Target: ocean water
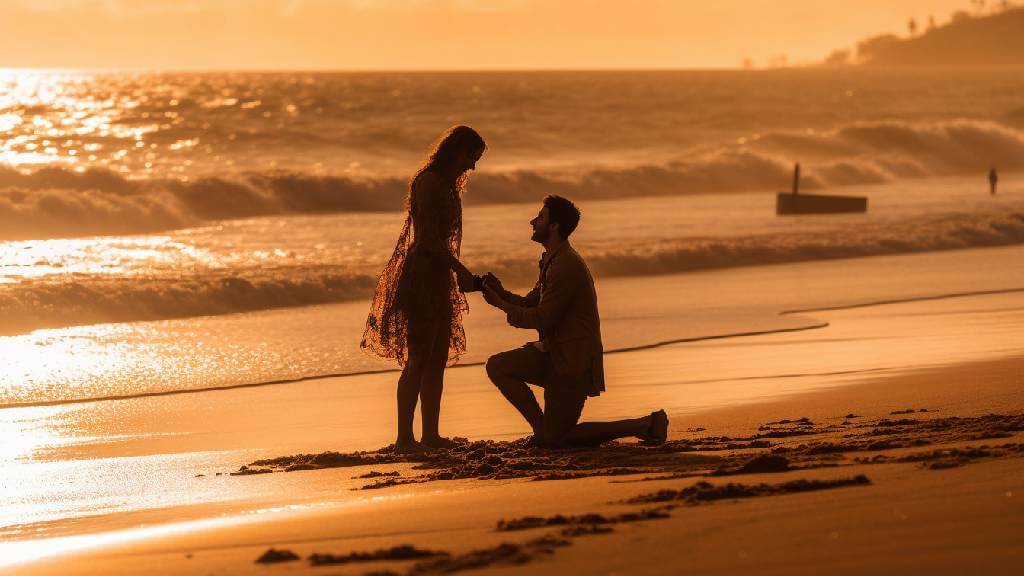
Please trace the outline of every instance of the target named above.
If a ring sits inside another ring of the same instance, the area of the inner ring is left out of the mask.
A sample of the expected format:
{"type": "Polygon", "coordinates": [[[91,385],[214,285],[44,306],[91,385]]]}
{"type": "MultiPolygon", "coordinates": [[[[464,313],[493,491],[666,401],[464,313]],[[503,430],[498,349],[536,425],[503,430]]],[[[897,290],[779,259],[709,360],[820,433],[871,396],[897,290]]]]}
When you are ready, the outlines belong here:
{"type": "Polygon", "coordinates": [[[776,263],[1011,244],[1024,242],[1024,201],[1019,173],[1024,166],[1024,77],[996,71],[859,71],[798,70],[765,72],[625,72],[393,74],[116,74],[7,71],[0,78],[0,404],[44,402],[259,382],[385,368],[351,351],[360,334],[361,308],[399,230],[407,181],[438,134],[453,123],[471,124],[490,144],[466,195],[464,259],[475,270],[497,272],[511,284],[530,285],[538,253],[527,224],[545,193],[563,193],[579,202],[585,218],[574,240],[599,278],[637,276],[776,263]],[[788,188],[795,161],[802,163],[805,189],[869,196],[871,207],[866,215],[778,218],[773,214],[774,191],[788,188]],[[272,337],[257,329],[276,309],[349,302],[326,315],[272,337]],[[990,198],[985,177],[992,165],[1002,172],[1001,194],[990,198]]]}

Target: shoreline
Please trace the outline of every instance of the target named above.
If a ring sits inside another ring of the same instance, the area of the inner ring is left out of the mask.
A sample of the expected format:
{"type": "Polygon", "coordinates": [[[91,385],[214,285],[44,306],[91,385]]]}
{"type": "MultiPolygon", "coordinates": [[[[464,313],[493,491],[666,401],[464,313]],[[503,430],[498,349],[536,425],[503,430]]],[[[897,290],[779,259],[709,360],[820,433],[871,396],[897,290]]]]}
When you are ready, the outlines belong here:
{"type": "MultiPolygon", "coordinates": [[[[192,394],[294,384],[329,379],[341,379],[400,373],[400,368],[385,369],[346,373],[315,375],[289,379],[201,388],[184,389],[90,398],[5,404],[0,404],[0,410],[11,409],[72,405],[171,396],[182,394],[192,394]]],[[[828,322],[819,322],[809,325],[703,336],[687,337],[603,351],[605,355],[617,354],[647,350],[680,344],[751,337],[817,330],[828,327],[828,322]]],[[[477,368],[485,364],[477,361],[449,366],[447,370],[477,368]]],[[[1023,288],[990,293],[1024,292],[1023,288]]],[[[800,313],[798,312],[780,312],[779,316],[800,313]]],[[[946,298],[939,296],[926,298],[929,300],[946,298]]],[[[955,295],[958,297],[970,295],[955,295]]]]}
{"type": "MultiPolygon", "coordinates": [[[[778,308],[759,310],[745,323],[730,321],[720,324],[710,323],[707,331],[694,333],[686,329],[661,328],[645,342],[635,344],[613,339],[604,354],[611,355],[682,344],[812,330],[829,327],[829,322],[810,316],[800,321],[796,317],[817,313],[990,295],[1000,295],[1024,292],[1024,274],[1015,274],[1010,281],[1018,280],[1022,285],[977,289],[970,276],[957,290],[927,293],[916,290],[891,298],[876,298],[869,292],[837,302],[825,300],[809,307],[801,307],[789,299],[782,302],[778,308]],[[782,321],[786,317],[792,317],[794,321],[782,321]]],[[[861,266],[869,269],[874,262],[911,261],[915,256],[943,260],[956,253],[980,255],[1004,253],[1013,258],[1014,253],[1024,253],[1024,246],[971,247],[959,250],[859,257],[851,259],[769,264],[745,268],[700,270],[635,278],[604,279],[598,287],[611,287],[613,307],[629,290],[629,286],[639,283],[652,286],[657,300],[670,295],[674,287],[695,283],[707,283],[720,274],[741,276],[749,272],[754,278],[765,277],[778,282],[776,271],[799,270],[798,278],[803,279],[808,269],[821,268],[826,276],[837,266],[861,266]]],[[[184,389],[160,390],[83,398],[15,402],[0,404],[0,410],[81,404],[283,385],[338,378],[354,378],[400,372],[397,368],[388,367],[362,370],[184,389]]],[[[364,309],[362,301],[262,312],[285,313],[291,310],[300,315],[312,314],[326,307],[364,309]]],[[[480,333],[501,330],[500,319],[491,318],[481,323],[478,315],[469,318],[470,329],[480,333]]],[[[482,366],[485,358],[472,351],[466,357],[469,361],[448,368],[454,370],[482,366]]],[[[474,300],[476,310],[484,306],[483,301],[478,298],[474,300]]],[[[246,312],[228,315],[241,317],[261,312],[246,312]]],[[[605,323],[618,321],[613,312],[605,323]]],[[[672,310],[672,316],[679,316],[680,311],[672,310]]],[[[708,322],[708,318],[700,317],[701,323],[708,322]]]]}
{"type": "MultiPolygon", "coordinates": [[[[1021,248],[952,253],[842,261],[648,279],[642,286],[648,298],[637,300],[636,283],[610,283],[604,291],[610,344],[641,332],[644,338],[725,331],[733,327],[807,324],[808,316],[779,316],[777,311],[813,307],[837,308],[812,314],[826,329],[684,343],[608,355],[605,370],[614,387],[587,405],[584,421],[634,417],[662,407],[670,414],[672,447],[660,464],[627,443],[588,456],[590,464],[568,460],[564,471],[576,471],[581,478],[542,482],[528,481],[529,470],[554,472],[551,458],[509,453],[505,443],[491,474],[482,474],[476,464],[443,480],[421,483],[423,474],[446,477],[446,467],[416,470],[414,462],[231,476],[253,462],[301,453],[348,452],[383,446],[393,440],[393,373],[232,390],[216,394],[185,394],[73,405],[0,410],[0,427],[16,431],[3,447],[8,481],[23,488],[7,506],[9,535],[36,537],[0,543],[0,556],[18,563],[64,542],[81,547],[73,554],[15,567],[71,574],[140,557],[173,570],[193,570],[181,559],[201,549],[211,571],[236,572],[254,566],[254,558],[281,541],[299,542],[301,554],[367,552],[409,544],[459,555],[474,549],[518,542],[493,531],[496,521],[521,516],[517,495],[533,494],[536,515],[599,513],[609,517],[626,513],[610,504],[612,491],[630,499],[628,474],[641,469],[690,474],[699,462],[736,465],[759,451],[799,447],[800,442],[824,442],[842,430],[867,434],[860,422],[882,430],[881,420],[980,418],[991,412],[1010,418],[1024,410],[1020,381],[1024,361],[1013,344],[1024,331],[1023,271],[1016,266],[1021,248]],[[455,541],[422,540],[448,508],[465,511],[455,541]],[[798,435],[754,439],[784,420],[796,423],[798,435]],[[935,285],[948,294],[978,292],[975,296],[933,300],[935,285]],[[897,299],[916,300],[863,308],[848,304],[897,299]],[[432,517],[416,515],[431,502],[443,502],[432,517]],[[510,468],[512,460],[526,457],[532,468],[510,468]],[[399,522],[408,516],[421,528],[411,531],[399,522]],[[359,479],[370,471],[399,475],[359,479]],[[912,408],[914,416],[891,415],[912,408]],[[480,479],[500,473],[505,479],[480,479]]],[[[493,389],[480,366],[448,373],[442,434],[507,441],[529,432],[519,416],[493,389]]],[[[858,471],[861,448],[849,452],[842,467],[803,468],[818,457],[797,449],[790,462],[798,468],[762,480],[838,479],[829,472],[867,474],[873,486],[841,487],[837,493],[875,490],[883,463],[858,471]]],[[[526,334],[498,330],[501,318],[474,317],[479,354],[526,334]]],[[[914,450],[952,449],[962,445],[928,437],[931,432],[900,424],[903,437],[934,442],[914,450]]],[[[633,552],[619,535],[646,529],[647,520],[616,527],[606,537],[628,557],[633,552]]],[[[575,537],[552,553],[552,567],[583,550],[590,539],[575,537]]],[[[1007,447],[963,469],[1016,465],[1007,447]]],[[[668,489],[681,490],[702,479],[683,477],[656,481],[668,489]]],[[[810,494],[775,494],[764,503],[818,497],[810,494]]],[[[708,508],[710,524],[729,506],[722,503],[708,508]]],[[[877,454],[893,460],[909,449],[896,447],[877,454]]],[[[898,471],[922,464],[890,462],[898,471]]]]}
{"type": "MultiPolygon", "coordinates": [[[[13,481],[27,487],[22,498],[43,498],[57,505],[40,512],[12,500],[10,526],[77,526],[78,531],[92,531],[108,521],[82,516],[82,511],[97,510],[115,525],[128,525],[135,513],[200,501],[243,512],[253,502],[288,505],[300,494],[305,501],[331,497],[332,485],[321,479],[290,488],[284,478],[262,483],[236,483],[201,479],[218,473],[226,474],[253,460],[303,452],[370,450],[390,443],[393,424],[393,374],[366,377],[317,380],[294,385],[243,389],[212,395],[191,394],[67,406],[0,411],[4,426],[19,430],[19,442],[6,446],[8,459],[25,454],[6,469],[13,481]],[[74,480],[98,474],[121,486],[117,492],[74,480]],[[78,433],[65,439],[52,436],[53,425],[78,433]],[[49,487],[54,474],[67,477],[68,482],[49,487]]],[[[1004,341],[1024,323],[1017,294],[1006,294],[825,313],[832,326],[824,330],[675,345],[609,356],[605,368],[616,388],[587,405],[583,420],[607,420],[634,417],[662,407],[671,415],[673,435],[682,421],[726,407],[761,404],[827,388],[843,387],[868,378],[882,378],[923,368],[1006,355],[1004,341]],[[933,335],[937,321],[944,326],[933,335]]],[[[474,438],[510,439],[529,432],[517,413],[496,394],[479,367],[449,372],[443,433],[474,438]]]]}

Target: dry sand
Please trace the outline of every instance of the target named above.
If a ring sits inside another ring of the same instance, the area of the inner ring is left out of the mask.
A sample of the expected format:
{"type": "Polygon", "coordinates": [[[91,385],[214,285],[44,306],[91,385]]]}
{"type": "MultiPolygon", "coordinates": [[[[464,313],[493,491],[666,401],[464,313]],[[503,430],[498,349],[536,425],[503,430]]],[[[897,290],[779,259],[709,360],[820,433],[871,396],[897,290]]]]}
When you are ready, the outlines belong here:
{"type": "MultiPolygon", "coordinates": [[[[837,573],[1016,574],[1024,555],[1024,441],[1024,357],[1012,357],[867,380],[859,384],[804,393],[773,402],[759,403],[674,418],[670,445],[652,450],[629,445],[610,450],[561,453],[530,452],[506,445],[475,445],[434,460],[426,471],[407,463],[341,468],[348,478],[377,469],[410,479],[426,474],[468,477],[382,488],[348,505],[294,511],[192,527],[183,532],[117,543],[10,569],[11,574],[221,574],[262,573],[363,574],[386,569],[398,574],[445,573],[471,567],[485,573],[756,574],[837,573]],[[443,551],[449,556],[400,560],[375,560],[320,566],[309,561],[312,554],[330,554],[333,561],[412,555],[417,551],[443,551]],[[272,564],[255,563],[270,547],[295,553],[297,560],[272,564]],[[534,475],[551,476],[552,471],[564,473],[574,468],[580,479],[533,481],[534,475]],[[500,522],[531,517],[523,530],[499,530],[500,522]],[[480,463],[490,455],[495,466],[480,470],[480,463]],[[653,509],[657,518],[629,517],[653,509]],[[519,478],[492,480],[504,470],[519,478]],[[595,474],[631,471],[637,474],[605,476],[595,474]],[[625,502],[648,494],[644,503],[625,502]]],[[[340,469],[328,469],[279,474],[330,474],[340,469]]],[[[366,478],[367,484],[395,478],[366,478]]]]}

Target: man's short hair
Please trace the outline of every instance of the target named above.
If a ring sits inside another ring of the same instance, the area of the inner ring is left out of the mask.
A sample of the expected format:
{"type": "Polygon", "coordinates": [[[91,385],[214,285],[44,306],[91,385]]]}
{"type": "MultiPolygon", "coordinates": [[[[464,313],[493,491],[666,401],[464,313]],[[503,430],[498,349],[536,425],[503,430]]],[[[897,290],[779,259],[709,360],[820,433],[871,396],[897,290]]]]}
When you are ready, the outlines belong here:
{"type": "Polygon", "coordinates": [[[560,236],[564,239],[568,238],[576,228],[580,219],[580,212],[576,206],[569,200],[563,197],[555,195],[549,195],[543,199],[543,204],[549,211],[549,218],[550,222],[558,224],[560,236]]]}

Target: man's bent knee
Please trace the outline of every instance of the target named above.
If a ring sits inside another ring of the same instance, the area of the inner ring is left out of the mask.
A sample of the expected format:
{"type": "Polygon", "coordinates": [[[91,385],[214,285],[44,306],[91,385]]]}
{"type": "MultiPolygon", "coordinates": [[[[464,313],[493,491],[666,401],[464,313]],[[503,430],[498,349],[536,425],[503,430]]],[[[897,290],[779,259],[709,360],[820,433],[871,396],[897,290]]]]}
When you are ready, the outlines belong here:
{"type": "Polygon", "coordinates": [[[488,376],[494,384],[500,388],[513,385],[513,383],[523,383],[539,381],[541,370],[539,352],[529,350],[524,347],[499,353],[492,356],[485,362],[485,369],[488,376]]]}
{"type": "Polygon", "coordinates": [[[499,353],[488,358],[485,364],[486,373],[493,384],[498,385],[500,379],[504,374],[503,367],[503,363],[501,360],[499,353]]]}

